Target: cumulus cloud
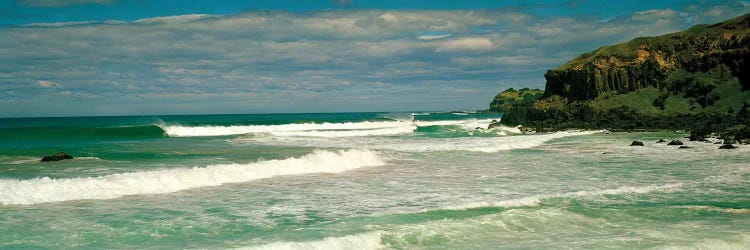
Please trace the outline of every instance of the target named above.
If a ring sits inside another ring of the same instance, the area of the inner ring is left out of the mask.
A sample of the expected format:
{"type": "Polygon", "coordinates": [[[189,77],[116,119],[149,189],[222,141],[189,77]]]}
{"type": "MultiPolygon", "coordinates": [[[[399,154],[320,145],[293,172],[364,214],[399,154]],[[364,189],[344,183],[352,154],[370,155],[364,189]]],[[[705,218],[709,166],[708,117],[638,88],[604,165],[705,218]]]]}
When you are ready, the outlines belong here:
{"type": "Polygon", "coordinates": [[[133,105],[157,104],[165,110],[146,109],[142,112],[170,113],[175,107],[189,107],[214,113],[333,111],[345,106],[352,111],[423,109],[485,108],[494,93],[508,87],[544,87],[544,71],[570,60],[578,54],[609,44],[623,42],[638,36],[653,36],[684,29],[697,23],[712,23],[748,12],[750,8],[736,5],[711,5],[676,9],[649,10],[605,19],[599,16],[580,16],[568,17],[538,16],[514,10],[442,11],[414,10],[348,10],[292,13],[288,12],[254,11],[231,15],[191,15],[160,17],[130,21],[116,21],[53,23],[0,27],[0,110],[12,110],[4,107],[22,107],[24,100],[44,98],[52,105],[64,102],[63,98],[86,97],[88,101],[79,105],[99,107],[88,112],[119,111],[124,105],[115,106],[110,103],[133,105]],[[49,91],[54,87],[63,87],[58,83],[65,83],[65,93],[49,91]],[[193,103],[206,103],[197,108],[193,103]]]}
{"type": "Polygon", "coordinates": [[[72,5],[76,5],[92,3],[99,4],[110,4],[116,1],[114,0],[16,0],[17,5],[23,6],[52,8],[57,7],[63,7],[72,5]]]}

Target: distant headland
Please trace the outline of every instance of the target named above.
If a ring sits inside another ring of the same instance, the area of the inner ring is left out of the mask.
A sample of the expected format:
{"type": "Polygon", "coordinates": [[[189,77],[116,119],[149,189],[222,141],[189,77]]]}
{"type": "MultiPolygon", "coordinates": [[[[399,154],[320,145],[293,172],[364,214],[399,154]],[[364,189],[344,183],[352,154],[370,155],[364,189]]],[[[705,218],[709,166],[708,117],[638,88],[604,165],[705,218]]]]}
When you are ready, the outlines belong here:
{"type": "Polygon", "coordinates": [[[576,128],[589,129],[634,130],[638,129],[651,130],[676,129],[692,130],[691,139],[697,139],[715,133],[727,143],[740,142],[750,144],[750,13],[712,25],[696,25],[684,31],[653,37],[636,38],[628,42],[605,47],[583,54],[545,74],[546,82],[545,90],[531,89],[508,89],[497,95],[490,105],[490,111],[503,112],[502,123],[506,125],[517,125],[542,131],[576,128]]]}

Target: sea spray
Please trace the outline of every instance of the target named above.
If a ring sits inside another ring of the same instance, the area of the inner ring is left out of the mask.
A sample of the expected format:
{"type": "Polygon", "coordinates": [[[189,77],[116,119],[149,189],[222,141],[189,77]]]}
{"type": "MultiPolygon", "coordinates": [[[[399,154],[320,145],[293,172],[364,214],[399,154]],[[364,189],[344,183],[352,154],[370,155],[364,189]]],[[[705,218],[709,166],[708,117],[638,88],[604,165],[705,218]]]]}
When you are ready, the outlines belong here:
{"type": "Polygon", "coordinates": [[[316,173],[337,173],[362,167],[383,165],[384,161],[374,151],[353,149],[334,152],[328,151],[317,151],[301,157],[278,160],[272,160],[246,164],[215,165],[204,167],[182,168],[116,174],[90,178],[53,179],[47,177],[27,180],[0,180],[0,204],[13,205],[24,205],[72,200],[89,199],[113,199],[128,195],[151,194],[161,194],[202,187],[215,186],[224,184],[249,181],[277,176],[316,173]]]}

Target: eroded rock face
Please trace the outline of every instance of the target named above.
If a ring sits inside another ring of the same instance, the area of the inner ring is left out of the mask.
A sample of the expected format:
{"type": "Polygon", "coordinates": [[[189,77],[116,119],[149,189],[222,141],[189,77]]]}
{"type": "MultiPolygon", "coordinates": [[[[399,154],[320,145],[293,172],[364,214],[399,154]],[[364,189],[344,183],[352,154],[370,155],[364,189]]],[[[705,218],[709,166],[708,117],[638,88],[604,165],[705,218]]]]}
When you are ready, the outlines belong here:
{"type": "Polygon", "coordinates": [[[43,162],[58,161],[70,159],[74,159],[73,157],[69,155],[64,152],[58,152],[58,153],[48,156],[44,156],[41,160],[41,162],[43,162]]]}
{"type": "Polygon", "coordinates": [[[547,81],[545,89],[545,96],[558,95],[573,100],[586,100],[593,99],[607,92],[626,93],[650,86],[660,87],[661,83],[665,80],[669,72],[669,69],[663,69],[651,63],[644,63],[637,65],[625,65],[618,67],[601,67],[591,64],[584,65],[579,69],[558,69],[550,70],[544,75],[547,81]]]}
{"type": "Polygon", "coordinates": [[[633,39],[629,42],[601,48],[581,55],[569,62],[549,71],[544,75],[547,81],[544,96],[558,95],[573,100],[589,100],[606,93],[626,93],[650,86],[658,88],[662,87],[669,74],[678,69],[682,69],[688,72],[706,72],[722,64],[731,69],[731,75],[738,78],[744,90],[750,89],[750,71],[744,69],[750,68],[750,29],[750,13],[736,18],[712,25],[697,25],[685,31],[654,37],[633,39]]]}

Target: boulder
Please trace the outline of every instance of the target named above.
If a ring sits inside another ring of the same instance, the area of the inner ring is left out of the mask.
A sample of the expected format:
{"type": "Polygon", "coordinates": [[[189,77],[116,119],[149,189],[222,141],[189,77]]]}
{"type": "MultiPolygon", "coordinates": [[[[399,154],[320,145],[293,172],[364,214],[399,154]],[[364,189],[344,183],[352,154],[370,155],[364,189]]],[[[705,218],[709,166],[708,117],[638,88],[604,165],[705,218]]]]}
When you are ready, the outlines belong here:
{"type": "Polygon", "coordinates": [[[725,144],[721,146],[720,145],[719,149],[735,149],[736,147],[732,144],[725,144]]]}
{"type": "Polygon", "coordinates": [[[666,145],[684,145],[682,144],[684,143],[679,140],[673,140],[666,145]]]}
{"type": "Polygon", "coordinates": [[[634,141],[629,145],[632,146],[644,146],[643,142],[639,141],[634,141]]]}
{"type": "Polygon", "coordinates": [[[499,122],[492,122],[494,123],[490,123],[488,127],[488,129],[491,129],[495,127],[501,126],[501,123],[499,122]]]}
{"type": "Polygon", "coordinates": [[[667,142],[663,139],[659,139],[656,143],[662,143],[667,142]]]}
{"type": "Polygon", "coordinates": [[[679,149],[687,149],[691,148],[691,147],[683,145],[684,146],[680,146],[679,149]]]}
{"type": "Polygon", "coordinates": [[[58,153],[48,156],[44,156],[41,160],[41,162],[43,162],[58,161],[70,159],[74,159],[73,157],[69,155],[64,152],[58,152],[58,153]]]}

